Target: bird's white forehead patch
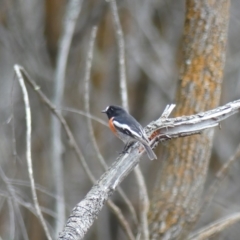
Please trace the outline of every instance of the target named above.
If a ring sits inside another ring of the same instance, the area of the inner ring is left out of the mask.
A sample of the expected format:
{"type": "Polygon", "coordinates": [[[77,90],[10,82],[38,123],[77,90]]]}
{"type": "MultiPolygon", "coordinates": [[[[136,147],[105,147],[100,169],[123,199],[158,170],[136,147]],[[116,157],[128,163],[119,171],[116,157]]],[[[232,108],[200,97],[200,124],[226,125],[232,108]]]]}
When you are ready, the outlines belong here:
{"type": "Polygon", "coordinates": [[[108,105],[104,111],[106,111],[107,112],[109,108],[109,107],[108,105]]]}

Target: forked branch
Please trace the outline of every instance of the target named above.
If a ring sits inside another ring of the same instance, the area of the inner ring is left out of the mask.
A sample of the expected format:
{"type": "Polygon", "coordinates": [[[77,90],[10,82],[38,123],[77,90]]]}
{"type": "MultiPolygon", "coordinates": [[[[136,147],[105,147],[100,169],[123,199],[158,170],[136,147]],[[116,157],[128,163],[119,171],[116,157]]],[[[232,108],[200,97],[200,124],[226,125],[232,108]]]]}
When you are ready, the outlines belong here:
{"type": "MultiPolygon", "coordinates": [[[[76,205],[71,214],[63,231],[60,235],[59,239],[82,239],[97,217],[105,202],[112,194],[116,188],[134,168],[139,162],[139,158],[143,155],[144,151],[141,147],[139,143],[135,143],[126,154],[120,155],[109,169],[102,176],[96,184],[91,189],[83,200],[76,205]]],[[[151,141],[152,148],[156,146],[161,142],[175,138],[188,136],[196,134],[200,134],[203,130],[217,126],[223,120],[240,111],[240,100],[232,102],[212,110],[189,116],[185,116],[174,118],[167,118],[169,114],[163,114],[163,116],[157,120],[150,123],[145,129],[151,141]]],[[[165,111],[172,110],[172,105],[165,111]]]]}

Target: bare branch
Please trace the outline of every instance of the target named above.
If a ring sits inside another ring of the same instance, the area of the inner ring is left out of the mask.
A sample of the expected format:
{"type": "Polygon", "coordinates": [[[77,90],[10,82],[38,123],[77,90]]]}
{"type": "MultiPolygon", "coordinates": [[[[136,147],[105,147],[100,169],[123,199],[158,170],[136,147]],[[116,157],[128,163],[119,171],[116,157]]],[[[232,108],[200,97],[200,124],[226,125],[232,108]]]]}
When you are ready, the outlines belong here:
{"type": "MultiPolygon", "coordinates": [[[[95,178],[92,173],[87,164],[86,160],[83,155],[81,150],[77,144],[77,143],[66,121],[61,114],[46,96],[40,89],[40,88],[30,77],[23,67],[17,66],[19,67],[19,71],[23,73],[23,74],[26,78],[25,79],[30,86],[35,90],[39,97],[52,112],[58,118],[62,125],[69,139],[69,141],[75,152],[84,170],[91,181],[92,183],[96,182],[95,178]]],[[[133,234],[129,226],[125,224],[126,221],[122,213],[120,208],[115,205],[111,200],[106,201],[112,211],[116,216],[127,235],[130,240],[133,240],[134,238],[133,234]],[[124,219],[124,222],[121,220],[124,219]]]]}
{"type": "Polygon", "coordinates": [[[67,61],[72,40],[77,20],[78,17],[81,10],[82,2],[82,0],[70,0],[67,6],[64,21],[65,21],[62,36],[60,40],[59,49],[57,59],[57,65],[55,75],[55,83],[54,104],[58,105],[61,103],[64,89],[65,76],[66,74],[67,61]]]}
{"type": "Polygon", "coordinates": [[[172,112],[176,105],[174,104],[170,104],[166,106],[161,116],[162,120],[164,118],[168,118],[169,116],[172,112]]]}
{"type": "Polygon", "coordinates": [[[83,155],[82,152],[78,146],[74,137],[66,121],[61,114],[54,105],[41,90],[39,86],[31,79],[29,75],[23,67],[19,66],[20,70],[23,74],[25,76],[24,80],[33,88],[38,95],[41,100],[52,112],[59,120],[61,123],[66,133],[70,143],[73,148],[74,149],[78,159],[79,159],[82,166],[87,175],[93,184],[95,181],[95,179],[90,169],[89,168],[83,155]]]}
{"type": "Polygon", "coordinates": [[[32,162],[31,151],[31,112],[28,94],[23,78],[21,71],[21,67],[15,64],[14,69],[16,74],[23,94],[24,102],[25,106],[26,122],[26,155],[28,168],[28,172],[30,180],[31,185],[31,189],[34,205],[39,219],[41,223],[47,237],[49,240],[53,239],[51,237],[45,221],[42,214],[39,204],[36,192],[35,186],[35,182],[33,174],[32,162]]]}
{"type": "MultiPolygon", "coordinates": [[[[120,186],[117,189],[117,191],[125,203],[130,213],[132,218],[135,225],[138,226],[138,223],[137,214],[132,203],[126,194],[120,186]]],[[[107,169],[108,168],[104,169],[107,170],[107,169]]]]}
{"type": "MultiPolygon", "coordinates": [[[[24,224],[24,221],[22,217],[21,212],[17,203],[17,198],[14,190],[12,186],[9,182],[4,172],[0,165],[0,175],[4,183],[6,184],[9,195],[7,194],[2,193],[2,190],[0,194],[0,195],[6,197],[7,197],[11,196],[13,203],[14,211],[15,209],[16,218],[17,220],[17,216],[19,219],[19,223],[22,233],[22,235],[23,239],[27,240],[29,239],[28,236],[26,228],[24,224]]],[[[3,205],[4,204],[1,204],[1,209],[3,205]]]]}
{"type": "MultiPolygon", "coordinates": [[[[117,217],[119,222],[126,233],[129,240],[135,240],[135,238],[128,223],[122,213],[121,209],[114,204],[111,200],[108,200],[107,203],[110,208],[117,217]]],[[[64,239],[66,238],[62,238],[60,234],[60,239],[64,239]]]]}
{"type": "MultiPolygon", "coordinates": [[[[90,115],[90,106],[89,95],[90,89],[89,91],[90,86],[89,85],[90,79],[90,75],[92,63],[93,53],[94,44],[96,36],[97,31],[97,27],[93,27],[92,29],[89,47],[87,59],[86,64],[85,74],[84,81],[85,90],[83,91],[85,92],[84,97],[84,104],[85,110],[87,115],[90,115]]],[[[102,166],[106,168],[108,166],[107,165],[101,154],[96,141],[94,134],[92,123],[90,118],[87,118],[88,130],[89,130],[90,138],[93,144],[98,159],[102,166]]]]}
{"type": "Polygon", "coordinates": [[[17,160],[18,156],[16,148],[16,144],[15,129],[15,125],[14,110],[13,96],[14,94],[14,85],[15,81],[13,81],[11,91],[11,110],[12,114],[11,119],[11,123],[12,139],[13,155],[15,159],[15,161],[17,160]]]}
{"type": "MultiPolygon", "coordinates": [[[[97,27],[93,27],[92,29],[89,47],[88,51],[88,55],[86,63],[85,76],[84,80],[85,86],[84,102],[86,114],[89,116],[90,115],[90,103],[89,96],[90,88],[89,84],[90,80],[90,75],[92,63],[93,53],[94,44],[96,36],[97,31],[97,27]]],[[[95,137],[93,128],[91,118],[87,118],[87,121],[88,129],[93,146],[97,156],[97,158],[104,170],[106,171],[108,167],[101,153],[97,143],[95,137]]],[[[127,206],[130,212],[135,224],[138,225],[137,215],[135,210],[131,202],[126,195],[123,190],[119,187],[117,190],[119,194],[122,198],[127,206]]]]}
{"type": "MultiPolygon", "coordinates": [[[[119,53],[118,53],[120,80],[120,90],[122,106],[127,110],[129,109],[128,103],[127,82],[126,74],[125,55],[125,45],[123,33],[118,13],[116,1],[112,0],[110,1],[112,13],[114,21],[115,29],[116,36],[118,44],[118,49],[119,53]]],[[[149,240],[148,225],[148,220],[147,215],[149,207],[149,200],[147,192],[147,190],[144,178],[139,165],[135,167],[134,172],[139,189],[141,206],[140,209],[141,229],[143,237],[144,240],[149,240]]]]}
{"type": "MultiPolygon", "coordinates": [[[[101,177],[96,185],[94,185],[83,200],[77,204],[68,220],[64,230],[61,234],[59,239],[82,239],[83,237],[98,215],[103,206],[105,201],[110,197],[115,189],[122,181],[133,169],[139,162],[139,159],[144,152],[139,143],[135,143],[131,148],[128,153],[119,156],[110,168],[101,177]]],[[[145,128],[151,140],[153,148],[160,142],[179,137],[183,137],[201,133],[205,129],[217,126],[221,121],[240,111],[240,100],[235,101],[209,111],[203,112],[195,115],[172,118],[161,118],[151,123],[145,128]]]]}
{"type": "MultiPolygon", "coordinates": [[[[55,199],[58,200],[57,196],[53,193],[49,191],[40,185],[39,184],[35,184],[35,186],[36,190],[37,190],[42,193],[46,194],[46,195],[55,199]]],[[[10,184],[16,186],[14,185],[21,186],[30,187],[30,183],[27,181],[16,179],[9,179],[8,177],[8,181],[10,184]]]]}
{"type": "MultiPolygon", "coordinates": [[[[16,205],[15,208],[17,205],[18,204],[24,207],[27,209],[37,217],[38,217],[36,210],[32,205],[32,204],[28,202],[27,203],[25,199],[21,199],[16,193],[14,196],[4,196],[7,197],[11,200],[12,198],[17,204],[14,205],[16,205]]],[[[55,212],[50,209],[43,207],[41,207],[41,212],[45,213],[46,214],[47,214],[53,218],[57,218],[56,214],[55,213],[55,212]]],[[[4,195],[2,194],[0,194],[0,195],[4,195]]]]}
{"type": "Polygon", "coordinates": [[[123,107],[127,110],[128,110],[128,103],[127,84],[126,76],[125,57],[125,46],[123,34],[122,29],[120,22],[118,13],[117,8],[116,1],[114,0],[110,0],[110,2],[113,18],[114,19],[115,31],[118,44],[118,48],[119,54],[118,53],[119,59],[119,65],[120,89],[122,104],[123,107]]]}
{"type": "MultiPolygon", "coordinates": [[[[58,107],[61,105],[64,91],[67,62],[68,57],[72,39],[74,32],[78,16],[81,10],[82,0],[70,0],[67,6],[65,15],[64,24],[63,30],[58,50],[57,63],[55,73],[54,88],[54,92],[53,103],[58,107]]],[[[55,116],[52,116],[51,128],[52,132],[51,136],[52,136],[51,142],[52,148],[52,163],[54,176],[53,179],[55,189],[59,200],[55,202],[56,210],[58,216],[56,221],[55,232],[56,238],[64,225],[65,221],[65,207],[64,188],[62,158],[62,152],[61,129],[61,124],[55,116]]]]}
{"type": "Polygon", "coordinates": [[[109,127],[107,123],[101,119],[89,113],[89,114],[84,111],[79,110],[77,109],[66,107],[59,109],[62,111],[66,111],[78,114],[84,116],[93,120],[107,127],[109,127]]]}
{"type": "Polygon", "coordinates": [[[140,167],[137,165],[134,169],[135,177],[136,175],[137,183],[139,188],[140,200],[140,211],[141,227],[141,239],[148,240],[149,238],[148,220],[147,216],[149,208],[149,199],[146,185],[145,180],[141,171],[140,167]]]}
{"type": "Polygon", "coordinates": [[[214,196],[221,185],[221,184],[227,175],[229,169],[232,165],[240,156],[240,144],[239,144],[235,152],[228,160],[219,170],[216,175],[216,177],[212,184],[210,186],[206,194],[206,196],[203,202],[197,217],[195,223],[201,217],[202,213],[204,213],[206,208],[209,206],[214,196]]]}
{"type": "Polygon", "coordinates": [[[236,213],[229,216],[216,221],[201,229],[196,233],[195,233],[188,238],[188,240],[203,240],[208,239],[214,235],[224,230],[234,224],[240,221],[240,213],[236,213]]]}
{"type": "MultiPolygon", "coordinates": [[[[7,197],[10,196],[12,197],[12,201],[10,198],[8,202],[9,206],[10,216],[9,219],[12,222],[11,228],[12,230],[10,235],[12,235],[12,239],[14,239],[15,233],[15,221],[10,219],[14,219],[14,214],[12,210],[10,210],[12,208],[18,208],[18,205],[16,203],[16,197],[15,192],[12,186],[8,181],[7,177],[4,172],[1,166],[0,167],[0,175],[3,181],[6,185],[8,192],[7,197]]],[[[2,206],[1,207],[2,209],[2,206]]],[[[24,226],[24,223],[23,224],[24,226]]]]}
{"type": "Polygon", "coordinates": [[[9,199],[8,201],[9,217],[9,226],[11,226],[10,231],[11,231],[10,234],[10,239],[15,239],[15,233],[16,229],[15,231],[16,227],[15,222],[14,207],[13,204],[14,206],[14,199],[13,201],[9,199]]]}

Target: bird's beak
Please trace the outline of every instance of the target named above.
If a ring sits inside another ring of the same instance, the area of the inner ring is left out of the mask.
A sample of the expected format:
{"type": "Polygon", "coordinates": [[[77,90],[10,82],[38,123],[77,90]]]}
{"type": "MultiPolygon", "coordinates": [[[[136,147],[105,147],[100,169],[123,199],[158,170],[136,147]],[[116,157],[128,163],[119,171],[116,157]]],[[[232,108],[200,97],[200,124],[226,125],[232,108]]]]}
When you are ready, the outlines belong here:
{"type": "Polygon", "coordinates": [[[100,112],[105,113],[106,113],[106,110],[103,110],[100,112]]]}

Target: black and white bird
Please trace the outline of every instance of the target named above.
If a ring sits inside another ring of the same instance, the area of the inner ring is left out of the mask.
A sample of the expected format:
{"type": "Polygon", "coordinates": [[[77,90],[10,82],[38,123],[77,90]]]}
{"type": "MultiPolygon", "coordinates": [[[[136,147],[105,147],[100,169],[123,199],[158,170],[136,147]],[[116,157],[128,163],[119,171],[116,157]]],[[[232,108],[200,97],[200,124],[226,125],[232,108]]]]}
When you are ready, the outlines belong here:
{"type": "Polygon", "coordinates": [[[126,144],[128,145],[132,143],[137,141],[141,143],[144,147],[150,160],[157,159],[156,155],[151,148],[147,137],[142,127],[133,116],[130,115],[126,110],[119,106],[109,105],[106,109],[101,112],[105,113],[108,117],[109,121],[109,126],[112,132],[126,144]]]}

